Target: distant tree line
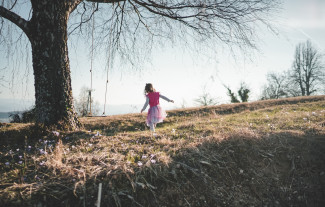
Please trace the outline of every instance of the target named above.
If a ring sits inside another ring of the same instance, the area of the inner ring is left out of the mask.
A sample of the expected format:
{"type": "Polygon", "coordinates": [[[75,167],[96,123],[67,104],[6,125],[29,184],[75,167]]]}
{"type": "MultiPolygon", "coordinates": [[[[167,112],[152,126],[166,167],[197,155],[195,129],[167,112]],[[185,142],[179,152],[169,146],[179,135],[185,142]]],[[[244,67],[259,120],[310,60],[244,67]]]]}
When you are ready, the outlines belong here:
{"type": "Polygon", "coordinates": [[[325,73],[324,54],[321,54],[312,44],[310,40],[303,43],[299,43],[296,47],[292,67],[288,70],[281,73],[271,72],[267,74],[267,83],[264,85],[261,97],[262,100],[269,99],[276,99],[288,97],[303,96],[308,96],[318,94],[322,92],[325,88],[325,73]]]}
{"type": "MultiPolygon", "coordinates": [[[[314,47],[310,40],[306,40],[308,41],[300,43],[296,46],[292,67],[285,71],[277,73],[278,72],[271,72],[267,74],[267,82],[263,87],[260,97],[261,100],[301,96],[307,96],[325,93],[325,70],[324,55],[314,47]]],[[[229,86],[223,85],[227,90],[227,95],[230,99],[231,104],[232,103],[248,102],[251,91],[245,82],[241,82],[240,87],[235,93],[229,86]]],[[[213,98],[205,91],[194,101],[200,106],[216,105],[217,101],[213,98]]]]}

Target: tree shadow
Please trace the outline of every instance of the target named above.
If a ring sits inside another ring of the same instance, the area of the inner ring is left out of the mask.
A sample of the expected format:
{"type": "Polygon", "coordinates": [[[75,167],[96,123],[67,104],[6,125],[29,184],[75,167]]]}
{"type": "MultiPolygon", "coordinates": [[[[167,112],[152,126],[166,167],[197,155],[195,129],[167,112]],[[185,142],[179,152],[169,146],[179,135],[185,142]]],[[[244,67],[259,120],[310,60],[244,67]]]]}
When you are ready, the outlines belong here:
{"type": "Polygon", "coordinates": [[[152,183],[161,191],[155,193],[165,196],[159,203],[168,206],[181,206],[189,204],[196,206],[324,206],[325,202],[325,141],[324,136],[306,135],[299,136],[288,133],[275,133],[267,137],[255,138],[240,136],[234,136],[219,142],[212,138],[207,140],[201,145],[192,149],[182,149],[169,165],[169,175],[152,183]],[[168,183],[163,181],[168,179],[168,183]]]}
{"type": "MultiPolygon", "coordinates": [[[[74,181],[63,175],[55,178],[48,178],[48,182],[39,187],[30,198],[23,199],[15,205],[20,206],[36,204],[40,206],[90,206],[96,203],[99,182],[103,184],[102,206],[229,206],[325,206],[325,138],[323,134],[299,134],[291,132],[275,133],[253,137],[248,134],[235,134],[225,138],[211,135],[204,138],[204,140],[191,146],[179,148],[175,153],[170,155],[170,163],[148,163],[142,166],[135,166],[118,172],[98,175],[95,179],[88,179],[78,187],[74,181]]],[[[141,137],[137,141],[145,143],[155,143],[165,137],[157,137],[141,137]]],[[[174,142],[169,144],[163,144],[167,148],[176,147],[174,142]]],[[[1,205],[5,205],[6,201],[2,201],[1,205]]]]}

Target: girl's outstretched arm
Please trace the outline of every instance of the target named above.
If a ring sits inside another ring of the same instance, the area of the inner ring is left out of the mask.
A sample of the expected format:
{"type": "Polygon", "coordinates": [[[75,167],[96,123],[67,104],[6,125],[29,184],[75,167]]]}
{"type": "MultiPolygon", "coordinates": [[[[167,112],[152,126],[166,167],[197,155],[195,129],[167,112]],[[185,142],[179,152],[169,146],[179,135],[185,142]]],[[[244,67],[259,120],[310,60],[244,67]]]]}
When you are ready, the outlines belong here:
{"type": "Polygon", "coordinates": [[[150,98],[146,97],[146,101],[142,109],[141,108],[141,113],[145,110],[149,103],[149,99],[150,98]]]}
{"type": "Polygon", "coordinates": [[[169,99],[166,97],[160,94],[160,98],[161,98],[169,102],[175,103],[174,102],[174,101],[169,99]]]}

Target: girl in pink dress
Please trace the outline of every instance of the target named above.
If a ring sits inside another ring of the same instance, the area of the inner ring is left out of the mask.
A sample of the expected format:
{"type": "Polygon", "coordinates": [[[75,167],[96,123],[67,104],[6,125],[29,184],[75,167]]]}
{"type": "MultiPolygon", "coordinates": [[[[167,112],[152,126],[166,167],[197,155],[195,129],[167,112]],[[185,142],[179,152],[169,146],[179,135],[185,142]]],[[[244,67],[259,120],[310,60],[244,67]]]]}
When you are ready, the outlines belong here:
{"type": "Polygon", "coordinates": [[[174,102],[174,101],[169,99],[158,92],[156,92],[151,83],[147,83],[145,87],[145,91],[146,101],[141,111],[141,113],[145,110],[149,103],[150,106],[147,117],[146,122],[147,126],[149,126],[151,131],[155,133],[155,128],[157,123],[163,122],[167,115],[165,111],[160,107],[159,102],[159,98],[161,98],[169,102],[175,103],[174,102]]]}

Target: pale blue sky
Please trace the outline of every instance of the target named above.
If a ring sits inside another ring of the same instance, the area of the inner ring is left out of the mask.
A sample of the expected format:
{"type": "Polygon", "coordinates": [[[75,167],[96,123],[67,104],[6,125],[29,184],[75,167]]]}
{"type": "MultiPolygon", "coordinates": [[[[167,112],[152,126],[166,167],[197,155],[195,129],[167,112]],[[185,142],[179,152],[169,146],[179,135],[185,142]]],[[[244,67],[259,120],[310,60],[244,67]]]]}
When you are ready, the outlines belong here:
{"type": "MultiPolygon", "coordinates": [[[[257,99],[266,80],[266,72],[275,71],[279,72],[289,69],[292,63],[296,44],[310,39],[320,51],[325,52],[325,0],[285,0],[283,12],[279,13],[274,20],[278,34],[272,33],[265,28],[258,31],[260,39],[258,47],[259,51],[252,52],[248,59],[243,53],[234,60],[231,54],[225,50],[220,50],[213,54],[209,54],[209,57],[198,54],[194,55],[177,47],[153,48],[151,64],[144,63],[142,71],[133,71],[127,68],[111,68],[109,75],[109,82],[107,104],[119,104],[142,105],[144,101],[143,91],[145,83],[152,82],[156,89],[171,99],[175,100],[175,104],[167,103],[161,103],[164,108],[179,108],[184,102],[187,107],[195,106],[194,100],[205,90],[220,103],[229,103],[223,84],[229,85],[234,91],[238,88],[241,81],[245,81],[252,89],[251,100],[257,99]]],[[[76,98],[79,94],[80,90],[83,86],[90,86],[90,75],[89,71],[90,65],[89,53],[80,47],[77,52],[73,49],[69,49],[72,75],[72,81],[73,93],[76,98]]],[[[0,99],[18,99],[18,104],[9,110],[19,110],[32,102],[25,100],[33,100],[34,93],[31,66],[28,78],[14,81],[14,88],[11,80],[0,88],[0,99]]],[[[94,99],[100,103],[102,109],[104,100],[106,76],[104,56],[97,55],[93,69],[93,93],[94,99]]],[[[5,67],[0,61],[0,69],[5,67]]]]}

